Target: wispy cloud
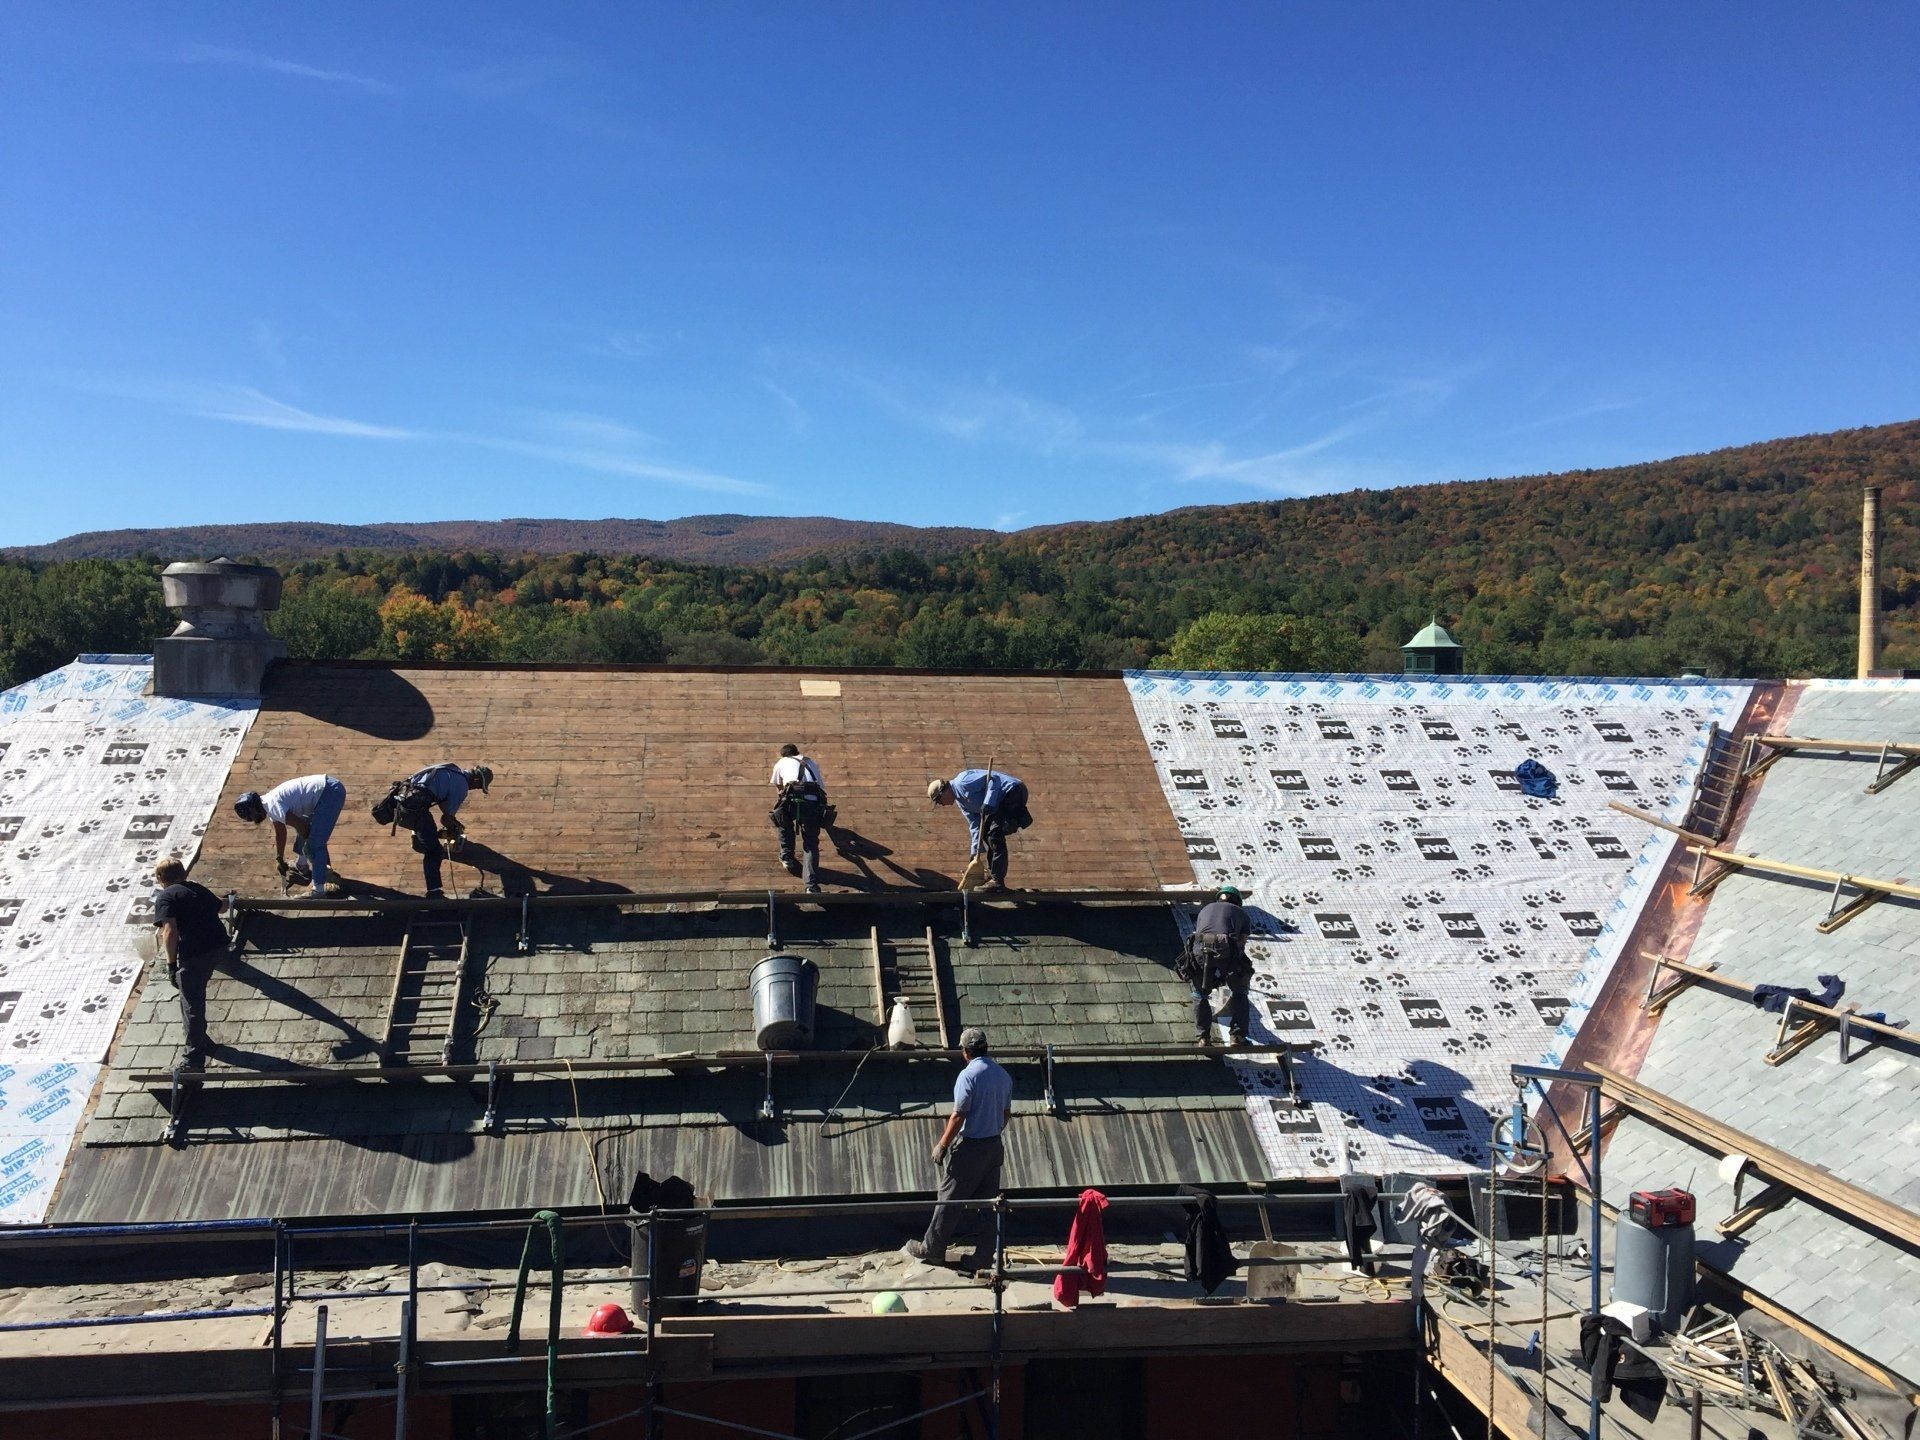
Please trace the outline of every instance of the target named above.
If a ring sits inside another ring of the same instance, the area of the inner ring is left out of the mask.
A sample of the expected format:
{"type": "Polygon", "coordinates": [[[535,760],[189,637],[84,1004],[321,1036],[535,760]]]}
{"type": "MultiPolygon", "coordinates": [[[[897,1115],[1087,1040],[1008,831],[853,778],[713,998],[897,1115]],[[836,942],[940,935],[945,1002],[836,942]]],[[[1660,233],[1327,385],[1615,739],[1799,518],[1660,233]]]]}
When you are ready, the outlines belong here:
{"type": "Polygon", "coordinates": [[[1645,397],[1596,400],[1588,404],[1519,423],[1509,428],[1505,433],[1509,435],[1519,435],[1575,423],[1586,419],[1636,408],[1646,403],[1645,397]]]}
{"type": "Polygon", "coordinates": [[[761,377],[760,384],[777,402],[788,423],[796,434],[803,434],[811,427],[811,415],[796,397],[787,389],[773,380],[761,377]]]}
{"type": "Polygon", "coordinates": [[[629,479],[655,481],[685,488],[734,495],[774,494],[767,484],[673,462],[656,454],[660,441],[646,432],[618,420],[582,412],[528,411],[531,434],[522,435],[408,427],[368,422],[306,410],[250,386],[197,381],[107,380],[85,378],[72,382],[79,388],[156,405],[197,418],[256,428],[357,440],[470,446],[629,479]]]}
{"type": "Polygon", "coordinates": [[[658,337],[648,332],[640,331],[625,331],[611,334],[589,347],[592,353],[613,359],[635,361],[650,358],[659,353],[662,347],[658,337]]]}
{"type": "Polygon", "coordinates": [[[396,93],[398,87],[374,77],[353,72],[330,69],[242,48],[204,43],[190,43],[177,47],[172,57],[181,64],[214,65],[248,69],[322,83],[344,86],[376,93],[396,93]]]}
{"type": "MultiPolygon", "coordinates": [[[[1375,382],[1357,398],[1319,407],[1289,421],[1252,409],[1202,435],[1165,433],[1162,410],[1116,419],[1013,389],[997,382],[956,382],[829,357],[810,356],[804,362],[909,425],[970,445],[1018,451],[1045,461],[1101,465],[1151,473],[1165,482],[1230,484],[1278,494],[1300,494],[1393,483],[1407,477],[1389,467],[1340,453],[1343,447],[1378,429],[1421,415],[1449,399],[1467,371],[1417,373],[1375,382]],[[1248,444],[1242,436],[1277,436],[1283,443],[1248,444]]],[[[1262,367],[1285,366],[1284,356],[1258,356],[1262,367]]]]}

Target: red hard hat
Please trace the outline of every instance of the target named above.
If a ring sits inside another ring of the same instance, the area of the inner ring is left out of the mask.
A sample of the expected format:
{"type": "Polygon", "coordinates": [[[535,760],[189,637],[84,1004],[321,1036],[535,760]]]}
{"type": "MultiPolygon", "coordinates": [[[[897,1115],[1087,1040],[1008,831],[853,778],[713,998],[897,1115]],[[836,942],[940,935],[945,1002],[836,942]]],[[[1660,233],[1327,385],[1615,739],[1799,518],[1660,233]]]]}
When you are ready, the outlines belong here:
{"type": "Polygon", "coordinates": [[[584,1333],[590,1336],[625,1334],[634,1328],[626,1311],[618,1303],[605,1303],[595,1308],[584,1333]]]}

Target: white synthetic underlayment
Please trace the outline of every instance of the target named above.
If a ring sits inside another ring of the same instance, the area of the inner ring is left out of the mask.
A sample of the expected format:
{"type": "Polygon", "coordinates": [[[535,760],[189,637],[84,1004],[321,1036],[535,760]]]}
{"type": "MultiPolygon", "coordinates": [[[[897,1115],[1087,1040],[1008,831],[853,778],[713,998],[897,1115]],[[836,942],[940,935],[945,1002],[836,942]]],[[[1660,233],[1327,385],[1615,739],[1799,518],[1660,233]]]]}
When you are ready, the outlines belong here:
{"type": "Polygon", "coordinates": [[[1674,838],[1605,808],[1613,797],[1659,814],[1683,808],[1704,752],[1707,722],[1729,727],[1745,707],[1749,686],[1717,683],[1336,677],[1129,672],[1128,690],[1200,883],[1240,885],[1255,919],[1255,1029],[1262,1038],[1320,1045],[1296,1063],[1304,1104],[1288,1105],[1277,1070],[1241,1066],[1254,1124],[1276,1177],[1327,1176],[1347,1171],[1460,1173],[1485,1166],[1491,1118],[1512,1106],[1511,1064],[1562,1058],[1640,911],[1674,838]],[[1551,802],[1524,796],[1511,772],[1531,755],[1557,775],[1560,793],[1551,802]]]}
{"type": "Polygon", "coordinates": [[[154,863],[169,853],[191,861],[256,708],[250,705],[148,698],[149,656],[82,656],[78,661],[0,694],[0,1224],[40,1221],[141,962],[135,943],[151,934],[154,863]]]}

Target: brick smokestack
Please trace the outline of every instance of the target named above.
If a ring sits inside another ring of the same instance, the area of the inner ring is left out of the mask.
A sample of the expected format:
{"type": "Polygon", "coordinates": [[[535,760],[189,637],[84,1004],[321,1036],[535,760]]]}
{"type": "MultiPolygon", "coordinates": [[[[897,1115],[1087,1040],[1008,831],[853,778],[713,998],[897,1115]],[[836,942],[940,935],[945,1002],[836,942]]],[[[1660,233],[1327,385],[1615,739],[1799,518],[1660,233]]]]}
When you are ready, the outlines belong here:
{"type": "Polygon", "coordinates": [[[1880,487],[1869,485],[1863,491],[1857,678],[1866,678],[1879,667],[1881,651],[1879,546],[1880,538],[1880,487]]]}

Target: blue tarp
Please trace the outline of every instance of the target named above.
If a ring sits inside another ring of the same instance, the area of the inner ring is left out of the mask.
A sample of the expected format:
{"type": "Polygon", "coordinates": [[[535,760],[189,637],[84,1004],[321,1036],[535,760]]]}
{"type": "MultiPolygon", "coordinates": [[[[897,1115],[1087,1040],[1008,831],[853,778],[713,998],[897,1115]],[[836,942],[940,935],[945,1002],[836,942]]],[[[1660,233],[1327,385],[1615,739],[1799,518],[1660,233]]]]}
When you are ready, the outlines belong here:
{"type": "Polygon", "coordinates": [[[1523,792],[1536,798],[1551,799],[1557,795],[1557,777],[1536,759],[1528,758],[1513,771],[1523,792]]]}

